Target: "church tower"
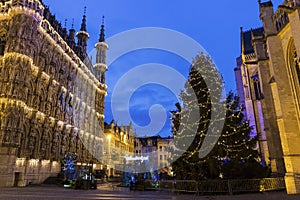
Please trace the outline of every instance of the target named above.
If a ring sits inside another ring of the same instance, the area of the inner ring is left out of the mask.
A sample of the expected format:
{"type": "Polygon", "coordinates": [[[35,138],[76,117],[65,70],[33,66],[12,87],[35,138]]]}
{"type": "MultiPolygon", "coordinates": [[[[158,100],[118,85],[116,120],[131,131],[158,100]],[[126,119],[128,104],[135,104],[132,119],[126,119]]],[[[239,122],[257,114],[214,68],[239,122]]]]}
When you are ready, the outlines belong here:
{"type": "Polygon", "coordinates": [[[81,27],[80,31],[76,33],[76,36],[78,41],[77,46],[78,50],[77,53],[79,56],[81,60],[84,60],[86,58],[87,52],[86,54],[87,46],[87,41],[89,38],[89,34],[87,33],[86,26],[86,7],[84,7],[84,13],[81,25],[81,27]]]}
{"type": "Polygon", "coordinates": [[[105,82],[105,72],[107,71],[106,58],[106,52],[108,48],[108,44],[105,42],[104,23],[104,17],[103,15],[101,28],[99,41],[95,44],[95,48],[97,49],[96,62],[95,66],[94,64],[94,68],[96,75],[97,79],[102,83],[104,84],[105,82]]]}

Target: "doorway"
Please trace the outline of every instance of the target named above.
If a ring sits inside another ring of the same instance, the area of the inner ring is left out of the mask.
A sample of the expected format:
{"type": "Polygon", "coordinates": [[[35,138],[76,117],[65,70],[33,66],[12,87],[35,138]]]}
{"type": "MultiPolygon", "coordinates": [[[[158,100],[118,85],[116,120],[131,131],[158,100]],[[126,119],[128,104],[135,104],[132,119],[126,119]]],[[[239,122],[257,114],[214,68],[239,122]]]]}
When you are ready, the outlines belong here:
{"type": "Polygon", "coordinates": [[[14,187],[18,187],[18,183],[20,179],[21,175],[21,173],[19,172],[15,172],[14,181],[14,187]]]}

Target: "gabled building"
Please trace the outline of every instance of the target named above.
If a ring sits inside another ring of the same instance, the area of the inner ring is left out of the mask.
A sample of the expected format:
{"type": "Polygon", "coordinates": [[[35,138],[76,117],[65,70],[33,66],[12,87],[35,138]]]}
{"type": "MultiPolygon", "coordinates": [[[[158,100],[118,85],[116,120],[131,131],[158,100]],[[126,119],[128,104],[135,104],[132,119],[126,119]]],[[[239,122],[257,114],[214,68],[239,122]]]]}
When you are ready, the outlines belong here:
{"type": "Polygon", "coordinates": [[[149,157],[149,161],[146,165],[147,169],[151,172],[155,171],[162,172],[169,172],[170,166],[169,158],[170,154],[168,148],[172,146],[172,145],[173,138],[171,137],[152,136],[150,136],[152,137],[137,137],[136,136],[134,145],[135,147],[135,156],[139,157],[140,156],[147,156],[149,157]]]}
{"type": "Polygon", "coordinates": [[[103,144],[104,149],[104,153],[102,161],[105,169],[108,176],[113,175],[123,175],[124,167],[125,164],[124,159],[125,157],[129,157],[134,155],[134,146],[135,134],[132,129],[132,124],[125,126],[121,126],[113,121],[109,124],[105,123],[104,129],[105,137],[104,142],[105,140],[104,146],[103,144]]]}

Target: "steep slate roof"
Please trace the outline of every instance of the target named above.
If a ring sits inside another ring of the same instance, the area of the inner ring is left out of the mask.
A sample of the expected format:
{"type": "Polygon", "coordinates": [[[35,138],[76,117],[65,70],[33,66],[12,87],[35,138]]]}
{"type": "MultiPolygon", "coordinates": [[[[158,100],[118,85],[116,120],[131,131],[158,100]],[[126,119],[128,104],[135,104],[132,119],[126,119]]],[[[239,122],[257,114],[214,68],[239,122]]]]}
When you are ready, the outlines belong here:
{"type": "Polygon", "coordinates": [[[260,3],[258,4],[262,7],[269,7],[273,6],[273,5],[272,1],[269,1],[260,3]]]}
{"type": "Polygon", "coordinates": [[[256,37],[260,36],[263,37],[264,37],[264,29],[261,27],[262,28],[252,29],[248,31],[242,32],[242,48],[243,54],[249,54],[254,53],[254,49],[252,43],[253,36],[256,37]]]}

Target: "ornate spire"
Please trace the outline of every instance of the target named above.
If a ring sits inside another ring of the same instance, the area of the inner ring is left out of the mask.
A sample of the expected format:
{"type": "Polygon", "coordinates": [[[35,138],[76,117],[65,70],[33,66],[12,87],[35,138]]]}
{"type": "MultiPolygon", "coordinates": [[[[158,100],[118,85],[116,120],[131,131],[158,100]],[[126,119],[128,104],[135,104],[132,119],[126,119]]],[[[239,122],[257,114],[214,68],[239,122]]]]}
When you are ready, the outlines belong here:
{"type": "Polygon", "coordinates": [[[241,47],[241,54],[243,54],[244,50],[244,40],[243,27],[240,27],[240,41],[241,45],[240,43],[241,47]]]}
{"type": "Polygon", "coordinates": [[[86,28],[86,5],[84,8],[84,13],[83,17],[80,31],[82,31],[86,32],[87,31],[86,28]]]}
{"type": "Polygon", "coordinates": [[[72,22],[71,29],[74,29],[74,18],[72,18],[72,22]]]}
{"type": "Polygon", "coordinates": [[[105,41],[105,37],[104,22],[104,16],[102,16],[102,22],[100,35],[99,42],[104,42],[105,41]]]}
{"type": "Polygon", "coordinates": [[[67,26],[67,21],[68,21],[66,17],[64,24],[64,27],[66,30],[67,26]]]}
{"type": "Polygon", "coordinates": [[[87,43],[88,37],[89,39],[89,34],[87,33],[86,26],[86,7],[84,7],[84,13],[83,17],[80,31],[76,34],[78,40],[77,41],[77,54],[80,58],[83,61],[86,57],[87,43]]]}
{"type": "Polygon", "coordinates": [[[75,46],[75,36],[74,21],[74,17],[72,20],[71,30],[70,28],[69,32],[68,43],[73,50],[75,46]]]}
{"type": "MultiPolygon", "coordinates": [[[[96,63],[94,66],[95,71],[95,75],[100,82],[101,83],[105,83],[105,72],[107,71],[106,58],[106,52],[108,48],[108,46],[105,42],[104,19],[104,15],[102,18],[102,23],[101,28],[99,41],[97,42],[95,46],[97,50],[96,59],[96,63]]],[[[117,126],[117,121],[116,124],[117,126]]]]}

